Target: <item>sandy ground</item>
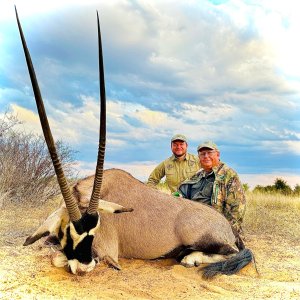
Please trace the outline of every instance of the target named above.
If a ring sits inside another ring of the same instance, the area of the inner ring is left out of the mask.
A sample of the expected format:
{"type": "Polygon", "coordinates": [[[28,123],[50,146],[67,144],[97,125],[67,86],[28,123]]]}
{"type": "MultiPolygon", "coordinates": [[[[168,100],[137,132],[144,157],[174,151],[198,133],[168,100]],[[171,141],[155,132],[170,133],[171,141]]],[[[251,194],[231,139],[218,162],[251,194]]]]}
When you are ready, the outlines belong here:
{"type": "MultiPolygon", "coordinates": [[[[223,275],[209,281],[203,280],[198,268],[186,268],[178,264],[173,260],[165,260],[145,261],[120,259],[122,270],[118,271],[109,268],[101,262],[93,272],[83,276],[75,276],[51,265],[50,260],[51,249],[44,247],[42,240],[28,247],[21,246],[25,239],[42,221],[53,208],[47,207],[39,210],[35,210],[12,206],[1,210],[0,225],[0,299],[300,299],[300,244],[283,236],[246,234],[248,248],[254,252],[260,276],[256,274],[255,269],[252,265],[245,268],[237,275],[227,276],[223,275]]],[[[295,224],[300,223],[295,219],[295,224]]]]}

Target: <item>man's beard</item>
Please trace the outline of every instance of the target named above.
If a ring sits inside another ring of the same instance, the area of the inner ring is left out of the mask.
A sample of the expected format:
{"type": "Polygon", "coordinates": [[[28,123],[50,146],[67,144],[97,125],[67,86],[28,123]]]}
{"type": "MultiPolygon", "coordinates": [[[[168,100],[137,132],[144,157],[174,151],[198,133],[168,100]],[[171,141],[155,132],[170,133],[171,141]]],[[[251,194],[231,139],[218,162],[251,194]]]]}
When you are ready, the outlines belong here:
{"type": "Polygon", "coordinates": [[[180,154],[182,155],[177,155],[174,153],[173,153],[176,159],[177,158],[181,158],[185,156],[186,154],[187,153],[180,154]]]}

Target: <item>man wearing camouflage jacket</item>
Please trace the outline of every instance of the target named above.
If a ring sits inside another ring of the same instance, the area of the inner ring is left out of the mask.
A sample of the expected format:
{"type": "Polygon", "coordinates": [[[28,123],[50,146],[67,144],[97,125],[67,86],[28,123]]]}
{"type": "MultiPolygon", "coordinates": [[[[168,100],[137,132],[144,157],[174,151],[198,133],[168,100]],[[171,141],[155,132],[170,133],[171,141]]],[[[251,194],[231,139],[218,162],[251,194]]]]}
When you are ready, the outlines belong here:
{"type": "Polygon", "coordinates": [[[209,141],[201,144],[197,147],[198,155],[200,160],[201,168],[192,178],[183,182],[179,188],[179,195],[185,198],[204,203],[212,206],[226,217],[236,231],[240,234],[242,234],[242,229],[241,225],[244,217],[246,200],[242,185],[236,172],[224,163],[220,161],[220,153],[216,145],[213,142],[209,141]]]}

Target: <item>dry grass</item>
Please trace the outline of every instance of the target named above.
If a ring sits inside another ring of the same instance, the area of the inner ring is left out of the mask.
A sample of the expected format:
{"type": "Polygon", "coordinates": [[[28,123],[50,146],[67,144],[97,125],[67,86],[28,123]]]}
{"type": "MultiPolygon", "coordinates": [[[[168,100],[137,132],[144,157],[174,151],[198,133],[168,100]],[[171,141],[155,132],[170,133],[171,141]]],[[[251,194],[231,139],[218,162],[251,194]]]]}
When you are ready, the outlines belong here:
{"type": "Polygon", "coordinates": [[[294,244],[299,244],[299,240],[300,224],[299,220],[300,206],[300,197],[295,197],[287,196],[280,194],[271,194],[247,192],[247,208],[244,221],[244,227],[246,232],[257,235],[270,235],[279,237],[286,240],[287,239],[294,244]]]}
{"type": "Polygon", "coordinates": [[[55,209],[59,207],[59,203],[62,201],[60,196],[48,201],[41,206],[32,207],[32,203],[27,203],[17,204],[13,202],[9,201],[3,206],[1,210],[0,225],[0,246],[3,246],[13,244],[23,244],[26,238],[36,230],[55,209]]]}

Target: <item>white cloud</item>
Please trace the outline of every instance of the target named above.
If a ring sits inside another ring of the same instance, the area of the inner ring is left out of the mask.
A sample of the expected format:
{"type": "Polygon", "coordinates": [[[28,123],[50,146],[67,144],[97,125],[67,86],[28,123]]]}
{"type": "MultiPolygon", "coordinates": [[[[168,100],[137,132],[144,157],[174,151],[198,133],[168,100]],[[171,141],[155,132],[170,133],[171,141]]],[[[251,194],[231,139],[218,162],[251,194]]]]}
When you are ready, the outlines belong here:
{"type": "MultiPolygon", "coordinates": [[[[300,155],[300,140],[296,141],[285,141],[286,146],[287,144],[287,149],[291,152],[297,155],[300,155]]],[[[284,151],[283,152],[284,154],[284,151]]]]}
{"type": "Polygon", "coordinates": [[[285,140],[281,141],[275,140],[277,141],[262,141],[261,144],[266,150],[267,148],[269,152],[273,154],[284,154],[289,153],[297,155],[300,155],[300,141],[298,140],[285,140]]]}
{"type": "Polygon", "coordinates": [[[133,162],[135,161],[128,163],[108,162],[104,165],[108,168],[118,168],[126,171],[138,179],[142,181],[146,181],[148,178],[150,174],[156,166],[156,164],[152,162],[133,162]]]}
{"type": "Polygon", "coordinates": [[[10,107],[10,111],[12,114],[17,116],[17,118],[24,124],[19,125],[19,127],[23,128],[27,132],[31,132],[35,134],[42,134],[42,131],[40,125],[39,119],[37,114],[36,114],[32,111],[23,107],[13,104],[10,107]]]}
{"type": "MultiPolygon", "coordinates": [[[[81,109],[77,110],[69,103],[67,104],[63,104],[59,107],[54,107],[47,103],[46,111],[47,111],[49,123],[55,140],[61,139],[71,144],[86,143],[92,140],[92,136],[94,136],[98,130],[99,126],[99,122],[95,115],[95,109],[91,108],[92,104],[87,100],[81,109]]],[[[22,125],[27,132],[32,132],[38,134],[42,134],[38,113],[12,103],[11,108],[11,112],[16,115],[20,121],[24,122],[22,125]]]]}
{"type": "MultiPolygon", "coordinates": [[[[185,134],[195,143],[205,139],[224,141],[229,148],[238,142],[254,151],[268,149],[271,163],[273,154],[283,154],[287,151],[299,155],[299,122],[298,124],[300,85],[299,46],[296,39],[300,26],[298,13],[300,4],[296,1],[227,1],[220,5],[214,5],[208,1],[124,1],[25,1],[16,0],[20,15],[30,37],[37,69],[54,137],[80,147],[98,143],[99,115],[99,101],[86,95],[96,95],[97,66],[92,58],[95,53],[96,32],[94,14],[96,8],[101,8],[100,16],[103,36],[108,98],[108,148],[114,151],[126,146],[130,139],[136,147],[131,155],[136,156],[142,145],[167,139],[178,131],[185,134]],[[79,91],[80,85],[84,90],[79,98],[79,91]]],[[[26,122],[25,126],[32,131],[41,132],[36,113],[28,110],[22,102],[32,96],[23,58],[16,55],[16,51],[22,52],[15,24],[13,5],[4,0],[0,10],[0,22],[5,25],[0,37],[3,66],[1,74],[0,100],[2,108],[7,103],[19,103],[11,107],[26,122]]]]}
{"type": "Polygon", "coordinates": [[[225,104],[218,104],[213,103],[209,105],[203,106],[205,105],[196,105],[187,103],[183,103],[178,111],[178,113],[182,113],[188,121],[189,120],[196,121],[201,124],[205,123],[206,124],[214,123],[219,120],[226,120],[236,114],[236,108],[232,106],[225,104]]]}
{"type": "Polygon", "coordinates": [[[276,0],[274,1],[250,1],[245,5],[244,1],[229,1],[219,9],[226,13],[234,23],[238,27],[246,30],[251,28],[266,42],[265,46],[269,45],[269,54],[272,54],[273,64],[288,76],[300,76],[300,69],[298,56],[300,48],[299,44],[295,39],[300,26],[300,22],[298,14],[300,7],[300,2],[291,0],[285,1],[276,0]]]}
{"type": "Polygon", "coordinates": [[[140,110],[136,112],[135,117],[143,123],[147,125],[148,127],[157,129],[161,128],[167,123],[169,123],[169,118],[168,114],[163,112],[157,111],[152,111],[148,109],[144,108],[143,110],[140,110]]]}
{"type": "MultiPolygon", "coordinates": [[[[169,139],[175,133],[179,132],[188,136],[190,140],[197,142],[207,139],[216,140],[229,140],[239,132],[239,143],[243,143],[247,135],[268,136],[273,137],[274,141],[262,141],[259,146],[269,150],[272,153],[283,153],[288,149],[295,154],[299,154],[299,142],[291,140],[300,135],[296,131],[282,130],[258,124],[249,125],[245,125],[238,129],[234,125],[226,124],[226,120],[229,120],[239,113],[234,107],[227,105],[196,106],[188,103],[184,103],[174,111],[168,113],[157,111],[153,111],[137,103],[133,103],[129,104],[121,101],[108,101],[107,107],[108,111],[108,121],[109,127],[107,143],[110,151],[117,151],[131,141],[139,142],[153,140],[169,139]],[[284,139],[281,143],[278,139],[284,139]],[[130,124],[131,122],[140,124],[130,124]],[[179,119],[177,115],[181,116],[179,119]]],[[[80,144],[98,144],[99,117],[99,105],[97,101],[91,97],[82,96],[82,105],[79,107],[75,107],[70,103],[60,103],[62,105],[53,107],[47,102],[46,108],[48,112],[50,125],[52,129],[55,139],[61,139],[73,145],[80,144]]],[[[12,105],[12,111],[17,114],[20,120],[24,121],[24,125],[27,130],[41,134],[41,130],[37,113],[16,105],[12,105]]]]}
{"type": "MultiPolygon", "coordinates": [[[[138,179],[144,182],[145,181],[147,180],[150,174],[156,166],[158,164],[154,162],[137,162],[133,161],[128,163],[112,162],[105,162],[104,169],[106,169],[115,168],[124,170],[128,172],[133,176],[138,179]]],[[[79,166],[80,171],[79,176],[85,177],[83,176],[93,175],[95,172],[96,162],[89,163],[82,161],[78,161],[77,163],[79,166]]]]}

